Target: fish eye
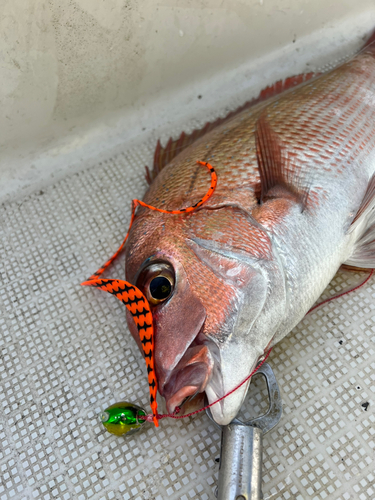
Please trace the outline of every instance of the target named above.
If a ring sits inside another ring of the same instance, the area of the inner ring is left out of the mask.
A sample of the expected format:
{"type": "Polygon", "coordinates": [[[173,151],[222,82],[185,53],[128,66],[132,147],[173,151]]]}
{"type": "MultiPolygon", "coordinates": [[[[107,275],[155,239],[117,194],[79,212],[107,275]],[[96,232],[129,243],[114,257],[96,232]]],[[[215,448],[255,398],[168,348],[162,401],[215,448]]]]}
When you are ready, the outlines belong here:
{"type": "Polygon", "coordinates": [[[101,419],[102,423],[104,423],[108,421],[110,417],[110,414],[106,411],[104,411],[101,415],[101,419]]]}
{"type": "Polygon", "coordinates": [[[163,262],[156,262],[142,270],[138,279],[137,284],[144,292],[147,299],[151,305],[157,305],[167,300],[172,295],[174,290],[175,276],[173,268],[169,263],[163,262]]]}
{"type": "Polygon", "coordinates": [[[172,291],[172,285],[168,279],[164,276],[158,276],[152,279],[149,286],[150,293],[153,299],[161,301],[167,299],[170,295],[172,291]]]}

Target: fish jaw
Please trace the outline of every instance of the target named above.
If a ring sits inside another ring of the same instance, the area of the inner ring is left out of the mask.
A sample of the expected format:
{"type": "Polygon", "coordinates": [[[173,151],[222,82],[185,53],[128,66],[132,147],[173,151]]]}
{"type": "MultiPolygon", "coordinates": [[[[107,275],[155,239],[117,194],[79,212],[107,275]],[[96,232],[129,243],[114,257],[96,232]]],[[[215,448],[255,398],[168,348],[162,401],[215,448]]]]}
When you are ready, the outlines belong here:
{"type": "Polygon", "coordinates": [[[241,407],[245,398],[251,379],[244,382],[254,369],[259,359],[264,353],[266,347],[270,342],[275,330],[269,326],[270,315],[269,304],[267,300],[267,281],[260,272],[250,282],[236,312],[237,316],[232,334],[219,346],[214,371],[205,389],[209,405],[223,397],[223,399],[211,407],[211,412],[214,419],[219,425],[227,425],[235,418],[241,407]]]}
{"type": "Polygon", "coordinates": [[[206,312],[201,302],[193,293],[187,280],[181,277],[177,282],[176,292],[172,300],[159,309],[155,309],[153,314],[155,333],[155,365],[160,394],[164,396],[165,388],[171,378],[179,368],[177,368],[185,354],[190,353],[192,347],[197,342],[197,338],[202,328],[206,318],[206,312]]]}
{"type": "MultiPolygon", "coordinates": [[[[184,317],[178,329],[169,320],[166,325],[160,315],[155,322],[155,367],[157,375],[159,393],[165,398],[168,412],[173,413],[176,407],[181,405],[187,398],[199,393],[203,392],[212,375],[214,364],[213,358],[208,347],[200,342],[199,337],[202,331],[206,313],[200,304],[195,304],[193,300],[187,307],[193,306],[188,317],[184,317]],[[176,333],[181,336],[170,343],[171,336],[176,337],[176,333]]],[[[128,327],[140,350],[142,352],[138,331],[130,313],[126,312],[128,327]]],[[[178,315],[171,316],[181,319],[181,309],[178,315]]],[[[171,317],[167,311],[167,319],[171,317]]]]}
{"type": "Polygon", "coordinates": [[[248,380],[239,387],[237,386],[245,380],[254,369],[260,356],[263,354],[263,350],[251,349],[249,353],[248,346],[241,346],[237,345],[238,349],[236,352],[233,348],[221,351],[220,361],[221,369],[212,376],[205,389],[209,405],[215,402],[223,396],[227,397],[210,407],[212,416],[216,423],[220,425],[228,425],[237,415],[244,401],[251,379],[248,380]],[[233,393],[227,396],[230,392],[235,389],[233,393]],[[226,369],[229,365],[231,369],[226,369]]]}

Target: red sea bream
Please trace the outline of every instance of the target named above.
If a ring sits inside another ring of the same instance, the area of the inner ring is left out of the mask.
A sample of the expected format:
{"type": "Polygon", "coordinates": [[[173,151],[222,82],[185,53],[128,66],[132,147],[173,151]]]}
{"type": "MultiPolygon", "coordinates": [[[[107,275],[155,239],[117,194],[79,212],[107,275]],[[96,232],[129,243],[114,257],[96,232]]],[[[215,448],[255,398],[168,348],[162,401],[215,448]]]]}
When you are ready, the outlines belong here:
{"type": "MultiPolygon", "coordinates": [[[[193,205],[207,192],[210,182],[206,169],[196,164],[197,160],[208,161],[217,171],[218,184],[214,195],[198,210],[189,214],[174,215],[158,213],[142,208],[137,213],[126,247],[126,279],[141,288],[151,303],[155,330],[155,364],[160,394],[165,397],[169,411],[197,392],[205,392],[210,403],[224,395],[248,376],[267,349],[284,337],[301,320],[323,291],[343,263],[359,267],[375,268],[374,183],[375,161],[375,46],[371,45],[356,57],[338,68],[245,109],[198,139],[169,162],[153,181],[144,198],[145,203],[161,208],[173,210],[193,205]]],[[[212,408],[212,415],[219,424],[228,424],[236,415],[247,391],[248,383],[212,408]]],[[[129,327],[139,345],[138,333],[129,315],[129,327]]]]}

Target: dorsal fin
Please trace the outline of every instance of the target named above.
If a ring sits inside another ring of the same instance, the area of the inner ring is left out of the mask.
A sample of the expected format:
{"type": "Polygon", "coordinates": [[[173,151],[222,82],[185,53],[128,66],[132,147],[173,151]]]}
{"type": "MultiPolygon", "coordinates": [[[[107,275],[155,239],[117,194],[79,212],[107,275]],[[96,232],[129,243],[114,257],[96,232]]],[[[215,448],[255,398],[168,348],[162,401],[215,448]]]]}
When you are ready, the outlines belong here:
{"type": "Polygon", "coordinates": [[[264,113],[258,118],[255,135],[257,160],[261,179],[261,187],[260,204],[264,201],[266,197],[270,196],[272,188],[281,187],[289,191],[304,208],[305,208],[310,190],[310,186],[302,185],[302,177],[301,166],[296,164],[291,158],[282,141],[276,132],[273,131],[264,113]]]}
{"type": "Polygon", "coordinates": [[[277,95],[287,90],[305,82],[318,75],[314,73],[307,73],[294,76],[278,81],[272,85],[267,87],[261,91],[258,97],[251,100],[242,105],[222,118],[219,118],[212,122],[207,122],[202,128],[193,130],[189,135],[182,132],[178,139],[169,139],[165,147],[161,145],[160,140],[158,140],[154,154],[153,169],[150,171],[146,165],[146,180],[150,185],[161,170],[182,151],[212,130],[247,109],[267,99],[277,95]]]}
{"type": "MultiPolygon", "coordinates": [[[[159,139],[157,143],[154,155],[153,167],[151,171],[146,165],[146,179],[149,186],[161,170],[182,151],[209,132],[243,111],[267,99],[278,95],[287,90],[303,83],[322,73],[310,73],[295,75],[278,81],[262,90],[258,97],[248,101],[235,110],[231,112],[224,117],[211,122],[207,122],[202,128],[193,130],[193,132],[189,134],[182,132],[180,136],[176,139],[169,138],[165,148],[161,144],[159,139]]],[[[369,48],[375,49],[375,31],[366,42],[362,50],[369,48]]]]}

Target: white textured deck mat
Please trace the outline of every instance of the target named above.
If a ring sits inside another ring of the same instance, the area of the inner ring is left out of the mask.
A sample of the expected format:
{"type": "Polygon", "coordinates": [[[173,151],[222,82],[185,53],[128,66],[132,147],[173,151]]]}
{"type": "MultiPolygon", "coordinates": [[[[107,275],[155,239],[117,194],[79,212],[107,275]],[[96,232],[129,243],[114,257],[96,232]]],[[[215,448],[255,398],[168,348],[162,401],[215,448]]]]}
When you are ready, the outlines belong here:
{"type": "MultiPolygon", "coordinates": [[[[102,409],[121,399],[147,406],[149,397],[144,362],[126,328],[123,305],[109,294],[79,285],[115,251],[126,231],[130,214],[130,199],[144,194],[143,166],[151,160],[152,146],[133,150],[58,183],[25,199],[1,207],[0,228],[0,499],[119,499],[183,499],[213,499],[218,475],[219,434],[204,413],[186,421],[162,420],[159,430],[152,427],[129,438],[119,438],[106,433],[98,418],[102,409]]],[[[374,310],[375,280],[371,280],[365,287],[349,296],[326,305],[308,317],[274,349],[270,359],[282,392],[284,414],[278,426],[264,438],[264,499],[281,500],[287,499],[373,500],[375,496],[375,394],[375,314],[374,310]]],[[[362,273],[339,272],[326,295],[360,282],[366,275],[362,273]]],[[[110,277],[123,277],[123,258],[110,271],[110,277]]],[[[261,395],[255,391],[248,408],[262,406],[261,395]]]]}

